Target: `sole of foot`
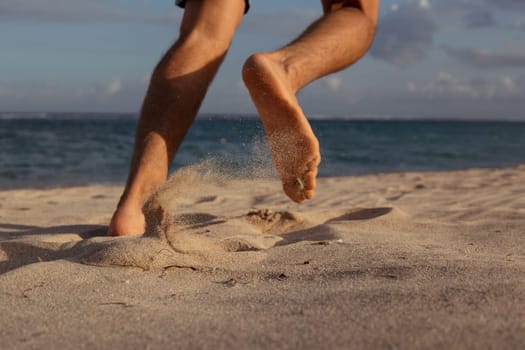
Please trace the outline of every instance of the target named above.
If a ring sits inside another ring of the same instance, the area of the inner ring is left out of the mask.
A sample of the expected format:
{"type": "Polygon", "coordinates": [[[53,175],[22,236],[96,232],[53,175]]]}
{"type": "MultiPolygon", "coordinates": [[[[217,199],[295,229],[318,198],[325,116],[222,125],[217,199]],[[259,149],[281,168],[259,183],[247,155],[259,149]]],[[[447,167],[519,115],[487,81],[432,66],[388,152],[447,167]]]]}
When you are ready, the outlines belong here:
{"type": "Polygon", "coordinates": [[[298,203],[313,198],[316,185],[317,168],[321,160],[318,141],[314,134],[308,121],[304,115],[292,90],[283,64],[273,59],[267,54],[255,54],[248,59],[243,68],[243,78],[263,123],[271,152],[273,162],[282,182],[284,191],[289,198],[298,203]]]}

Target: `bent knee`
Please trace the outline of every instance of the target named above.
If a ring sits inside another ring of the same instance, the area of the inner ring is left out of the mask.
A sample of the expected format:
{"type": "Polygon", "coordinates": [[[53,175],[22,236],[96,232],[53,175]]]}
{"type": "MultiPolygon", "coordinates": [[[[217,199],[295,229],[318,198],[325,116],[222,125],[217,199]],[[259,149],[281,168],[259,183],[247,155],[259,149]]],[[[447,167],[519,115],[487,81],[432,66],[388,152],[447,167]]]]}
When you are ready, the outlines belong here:
{"type": "Polygon", "coordinates": [[[371,22],[374,27],[376,26],[379,8],[379,0],[321,0],[323,8],[325,14],[346,7],[351,7],[356,8],[362,11],[365,15],[371,22]]]}

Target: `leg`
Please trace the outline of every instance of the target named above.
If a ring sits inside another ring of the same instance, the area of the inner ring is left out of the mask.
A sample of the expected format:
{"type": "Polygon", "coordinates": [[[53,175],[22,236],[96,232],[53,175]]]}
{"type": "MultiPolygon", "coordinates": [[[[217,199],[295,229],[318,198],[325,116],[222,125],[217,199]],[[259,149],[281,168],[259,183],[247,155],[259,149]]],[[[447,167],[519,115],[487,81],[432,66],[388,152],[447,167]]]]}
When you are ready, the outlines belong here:
{"type": "Polygon", "coordinates": [[[141,209],[145,198],[166,180],[169,164],[196,115],[207,90],[227,51],[235,30],[242,18],[245,6],[244,0],[188,0],[181,26],[179,38],[163,57],[153,72],[149,87],[144,101],[137,129],[134,152],[127,183],[123,194],[110,223],[109,234],[114,235],[140,234],[144,232],[145,221],[141,209]]]}
{"type": "Polygon", "coordinates": [[[243,67],[243,78],[262,120],[272,153],[272,158],[277,171],[280,175],[285,193],[293,200],[299,203],[313,197],[318,165],[320,161],[319,144],[295,97],[297,91],[314,80],[347,67],[355,62],[366,53],[373,39],[378,9],[378,0],[347,1],[343,0],[323,0],[324,16],[314,23],[297,39],[288,45],[276,51],[251,55],[243,67]]]}

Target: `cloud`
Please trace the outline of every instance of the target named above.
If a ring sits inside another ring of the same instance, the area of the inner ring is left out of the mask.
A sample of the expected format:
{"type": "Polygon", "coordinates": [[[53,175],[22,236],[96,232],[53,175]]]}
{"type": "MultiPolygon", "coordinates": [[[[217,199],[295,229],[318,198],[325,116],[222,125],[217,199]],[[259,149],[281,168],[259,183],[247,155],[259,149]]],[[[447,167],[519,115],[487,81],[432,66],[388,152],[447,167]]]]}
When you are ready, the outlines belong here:
{"type": "Polygon", "coordinates": [[[478,10],[476,11],[472,11],[464,15],[463,19],[465,24],[467,28],[480,28],[493,26],[495,23],[493,13],[487,10],[478,10]]]}
{"type": "Polygon", "coordinates": [[[433,9],[435,13],[441,16],[445,16],[462,15],[466,13],[471,12],[486,10],[487,6],[478,0],[476,1],[462,0],[464,1],[450,0],[441,0],[433,2],[433,9]]]}
{"type": "Polygon", "coordinates": [[[494,10],[515,11],[525,11],[525,2],[522,0],[500,0],[496,1],[490,0],[484,0],[485,4],[490,7],[494,10]]]}
{"type": "Polygon", "coordinates": [[[78,23],[112,21],[133,21],[163,23],[169,22],[170,24],[180,21],[180,11],[174,10],[172,14],[156,13],[135,12],[112,5],[110,1],[92,0],[88,1],[76,0],[26,0],[22,1],[12,1],[0,4],[0,20],[25,20],[49,22],[73,22],[78,23]]]}
{"type": "Polygon", "coordinates": [[[522,31],[525,31],[525,21],[521,20],[518,20],[510,26],[510,29],[522,31]]]}
{"type": "Polygon", "coordinates": [[[382,59],[397,65],[408,65],[416,62],[424,58],[433,47],[433,36],[437,29],[437,26],[431,14],[429,2],[424,0],[417,2],[407,2],[391,7],[391,10],[378,21],[378,28],[374,42],[370,50],[370,54],[375,58],[382,59]]]}
{"type": "Polygon", "coordinates": [[[491,68],[514,67],[525,67],[525,51],[501,52],[499,53],[490,51],[485,49],[467,48],[456,48],[445,45],[442,47],[445,53],[462,63],[480,68],[491,68]]]}
{"type": "Polygon", "coordinates": [[[110,97],[115,95],[122,90],[122,83],[120,79],[113,79],[107,84],[104,90],[104,95],[110,97]]]}
{"type": "Polygon", "coordinates": [[[408,82],[407,89],[410,95],[420,98],[429,99],[462,100],[497,100],[522,99],[525,95],[525,75],[518,78],[506,76],[501,76],[494,78],[483,77],[471,79],[463,79],[448,73],[441,72],[437,76],[430,80],[425,82],[408,82]]]}
{"type": "Polygon", "coordinates": [[[146,82],[142,79],[127,79],[115,78],[108,81],[102,81],[84,85],[71,86],[67,84],[50,81],[30,81],[5,84],[0,84],[0,104],[4,111],[75,111],[106,112],[137,111],[146,89],[146,82]]]}
{"type": "Polygon", "coordinates": [[[525,11],[525,3],[521,0],[500,0],[496,1],[492,0],[438,0],[432,2],[433,6],[439,13],[454,14],[465,12],[476,11],[505,12],[525,11]]]}
{"type": "Polygon", "coordinates": [[[433,2],[433,11],[437,18],[448,19],[455,19],[459,17],[461,24],[464,28],[470,29],[492,27],[503,29],[520,30],[519,26],[507,24],[518,18],[516,23],[520,23],[522,17],[525,10],[525,1],[519,0],[504,0],[500,1],[486,0],[441,0],[433,2]]]}
{"type": "Polygon", "coordinates": [[[340,91],[341,88],[343,84],[343,82],[342,78],[336,75],[332,76],[329,76],[322,80],[324,84],[328,90],[334,93],[340,91]]]}
{"type": "Polygon", "coordinates": [[[430,8],[430,4],[428,0],[420,0],[418,3],[418,7],[422,9],[428,9],[430,8]]]}

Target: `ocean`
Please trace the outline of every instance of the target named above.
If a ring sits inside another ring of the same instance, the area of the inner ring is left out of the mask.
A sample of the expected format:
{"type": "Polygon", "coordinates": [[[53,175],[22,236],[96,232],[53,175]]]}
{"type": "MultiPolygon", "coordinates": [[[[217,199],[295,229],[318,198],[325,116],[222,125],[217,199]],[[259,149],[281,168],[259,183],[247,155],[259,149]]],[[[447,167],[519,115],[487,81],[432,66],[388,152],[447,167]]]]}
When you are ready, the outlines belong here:
{"type": "MultiPolygon", "coordinates": [[[[311,121],[311,125],[320,140],[322,161],[319,169],[319,176],[342,176],[362,174],[416,171],[439,171],[485,167],[506,167],[525,163],[525,123],[511,122],[384,120],[379,121],[324,119],[311,121]]],[[[135,116],[128,114],[47,113],[33,114],[0,113],[0,189],[35,187],[41,188],[95,184],[121,184],[125,182],[129,166],[137,121],[135,116]]],[[[269,167],[269,154],[264,141],[264,133],[260,121],[252,116],[210,116],[202,115],[196,120],[182,144],[171,167],[171,172],[184,166],[212,159],[220,168],[233,174],[247,174],[246,169],[257,163],[269,167]]]]}

